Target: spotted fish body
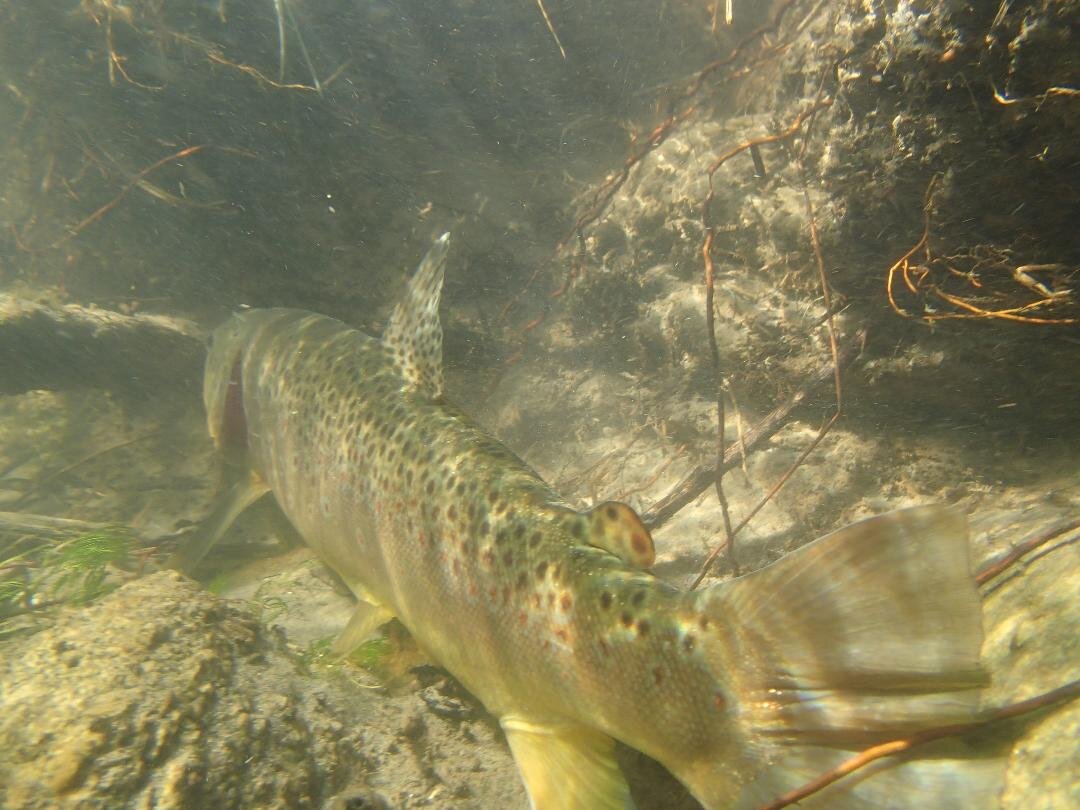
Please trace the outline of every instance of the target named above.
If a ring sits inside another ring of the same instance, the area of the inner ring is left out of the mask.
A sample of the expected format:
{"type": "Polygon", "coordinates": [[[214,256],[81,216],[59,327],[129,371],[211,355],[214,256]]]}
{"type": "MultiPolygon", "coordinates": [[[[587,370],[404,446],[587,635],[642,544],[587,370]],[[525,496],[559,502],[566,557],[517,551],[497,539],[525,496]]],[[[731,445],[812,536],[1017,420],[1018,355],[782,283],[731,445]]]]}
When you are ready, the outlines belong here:
{"type": "MultiPolygon", "coordinates": [[[[654,553],[648,531],[628,506],[610,501],[584,513],[574,510],[517,457],[443,398],[438,304],[448,240],[444,235],[426,256],[380,340],[326,317],[296,310],[254,310],[234,318],[214,333],[204,389],[211,435],[246,476],[181,565],[193,564],[246,504],[270,490],[306,542],[354,590],[359,606],[338,647],[356,645],[388,618],[397,616],[431,657],[457,677],[501,723],[535,808],[631,807],[630,791],[612,755],[616,739],[661,761],[707,808],[752,806],[811,777],[867,744],[931,725],[970,720],[977,704],[981,629],[978,598],[970,576],[964,521],[947,509],[931,507],[893,513],[842,530],[753,575],[697,593],[685,593],[648,573],[654,553]]],[[[992,799],[993,763],[954,756],[921,763],[887,763],[856,788],[838,787],[822,798],[823,806],[928,806],[938,797],[963,798],[969,807],[992,799]]]]}

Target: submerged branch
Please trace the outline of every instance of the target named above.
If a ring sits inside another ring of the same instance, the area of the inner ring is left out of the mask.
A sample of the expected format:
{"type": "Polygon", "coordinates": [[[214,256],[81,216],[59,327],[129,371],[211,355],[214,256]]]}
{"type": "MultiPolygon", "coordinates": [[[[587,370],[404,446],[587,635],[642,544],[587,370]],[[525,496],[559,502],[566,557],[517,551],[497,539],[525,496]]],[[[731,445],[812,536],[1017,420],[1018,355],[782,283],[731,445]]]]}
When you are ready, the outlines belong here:
{"type": "Polygon", "coordinates": [[[84,387],[104,388],[130,394],[158,394],[184,387],[197,391],[204,355],[204,335],[195,324],[181,319],[157,315],[126,315],[118,312],[74,305],[51,307],[0,293],[0,394],[17,394],[36,389],[67,390],[84,387]]]}
{"type": "MultiPolygon", "coordinates": [[[[744,445],[748,450],[769,439],[779,431],[817,389],[834,380],[833,362],[820,367],[794,394],[746,431],[744,445]]],[[[716,478],[716,466],[698,466],[640,516],[652,532],[665,523],[708,488],[714,485],[716,478]]],[[[848,341],[839,347],[839,364],[843,366],[859,355],[866,335],[859,331],[848,341]]],[[[738,465],[741,453],[740,444],[726,447],[723,463],[724,469],[728,470],[738,465]]]]}

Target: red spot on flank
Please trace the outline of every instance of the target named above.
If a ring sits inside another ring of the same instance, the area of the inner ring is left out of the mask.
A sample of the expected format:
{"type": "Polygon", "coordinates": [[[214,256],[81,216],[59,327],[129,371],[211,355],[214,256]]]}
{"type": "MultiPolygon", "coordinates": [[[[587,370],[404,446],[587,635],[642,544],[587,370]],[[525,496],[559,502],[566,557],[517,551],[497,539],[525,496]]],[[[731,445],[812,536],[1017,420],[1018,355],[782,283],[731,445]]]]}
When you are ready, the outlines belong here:
{"type": "Polygon", "coordinates": [[[632,548],[637,554],[642,555],[646,553],[647,549],[646,542],[643,536],[637,533],[634,533],[631,539],[632,548]]]}
{"type": "Polygon", "coordinates": [[[561,641],[564,643],[569,643],[569,636],[566,630],[562,628],[559,628],[554,631],[554,635],[561,641]]]}
{"type": "Polygon", "coordinates": [[[724,710],[726,707],[726,701],[722,693],[718,692],[714,692],[714,705],[717,710],[724,710]]]}
{"type": "Polygon", "coordinates": [[[493,566],[495,561],[495,557],[492,551],[490,549],[483,551],[482,559],[483,563],[489,567],[493,566]]]}
{"type": "Polygon", "coordinates": [[[517,620],[519,625],[523,626],[527,624],[528,616],[524,611],[519,611],[517,615],[517,620]]]}
{"type": "Polygon", "coordinates": [[[568,594],[563,594],[560,599],[560,606],[563,611],[569,611],[573,605],[573,601],[572,597],[568,594]]]}

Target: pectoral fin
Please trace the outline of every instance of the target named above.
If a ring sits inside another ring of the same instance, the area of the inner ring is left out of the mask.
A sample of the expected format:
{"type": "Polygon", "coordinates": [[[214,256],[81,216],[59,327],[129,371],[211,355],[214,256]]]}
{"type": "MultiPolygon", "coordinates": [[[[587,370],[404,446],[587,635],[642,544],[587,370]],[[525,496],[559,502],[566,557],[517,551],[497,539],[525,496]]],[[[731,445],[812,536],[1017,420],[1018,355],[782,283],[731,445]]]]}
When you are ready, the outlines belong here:
{"type": "Polygon", "coordinates": [[[539,724],[520,718],[508,716],[502,718],[501,723],[526,787],[533,810],[632,810],[633,804],[627,783],[614,757],[614,742],[611,737],[581,725],[567,724],[539,724]]]}
{"type": "Polygon", "coordinates": [[[216,501],[208,515],[194,535],[172,554],[165,563],[165,567],[191,574],[195,567],[225,533],[240,514],[249,506],[270,490],[258,475],[250,471],[245,471],[242,477],[234,483],[227,492],[216,501]]]}
{"type": "Polygon", "coordinates": [[[344,629],[331,646],[331,653],[337,656],[345,656],[362,645],[365,641],[369,640],[377,629],[388,621],[393,618],[393,613],[380,605],[360,599],[357,604],[355,611],[344,629]]]}

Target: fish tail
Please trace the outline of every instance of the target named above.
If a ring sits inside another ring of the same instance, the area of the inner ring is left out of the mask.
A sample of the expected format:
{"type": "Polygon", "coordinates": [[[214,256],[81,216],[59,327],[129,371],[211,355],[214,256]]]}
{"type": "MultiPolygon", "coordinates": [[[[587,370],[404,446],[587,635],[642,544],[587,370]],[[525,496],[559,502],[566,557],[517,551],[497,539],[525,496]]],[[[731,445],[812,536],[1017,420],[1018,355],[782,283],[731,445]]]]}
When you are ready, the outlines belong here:
{"type": "MultiPolygon", "coordinates": [[[[978,716],[980,691],[987,679],[978,661],[982,642],[981,603],[971,572],[966,524],[962,515],[945,507],[931,506],[896,511],[849,526],[816,541],[767,568],[702,592],[697,607],[726,630],[714,651],[730,670],[728,679],[754,767],[740,781],[740,806],[767,801],[835,767],[865,747],[933,727],[973,721],[978,716]]],[[[943,807],[961,798],[965,807],[995,806],[1003,772],[1003,762],[969,751],[955,741],[880,761],[813,797],[822,807],[943,807]]],[[[698,796],[710,804],[708,784],[701,784],[698,796]]]]}

